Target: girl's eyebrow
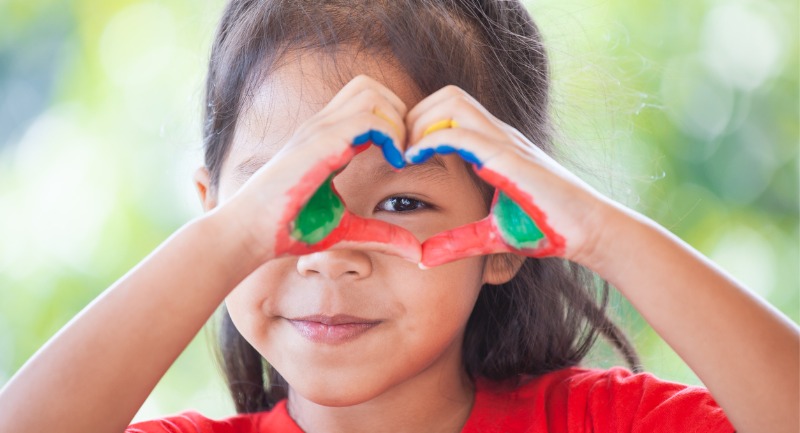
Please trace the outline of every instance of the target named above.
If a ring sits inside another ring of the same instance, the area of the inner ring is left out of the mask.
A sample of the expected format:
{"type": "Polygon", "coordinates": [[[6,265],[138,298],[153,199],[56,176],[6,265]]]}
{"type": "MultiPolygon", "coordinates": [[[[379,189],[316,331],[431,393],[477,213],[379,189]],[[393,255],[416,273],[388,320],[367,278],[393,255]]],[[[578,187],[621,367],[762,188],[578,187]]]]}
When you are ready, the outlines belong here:
{"type": "Polygon", "coordinates": [[[440,155],[436,154],[425,162],[420,164],[414,164],[406,165],[401,171],[395,171],[388,163],[380,165],[374,168],[369,172],[364,176],[372,182],[379,183],[386,181],[388,178],[396,176],[412,177],[425,182],[431,182],[442,183],[449,179],[451,175],[444,161],[440,155]]]}

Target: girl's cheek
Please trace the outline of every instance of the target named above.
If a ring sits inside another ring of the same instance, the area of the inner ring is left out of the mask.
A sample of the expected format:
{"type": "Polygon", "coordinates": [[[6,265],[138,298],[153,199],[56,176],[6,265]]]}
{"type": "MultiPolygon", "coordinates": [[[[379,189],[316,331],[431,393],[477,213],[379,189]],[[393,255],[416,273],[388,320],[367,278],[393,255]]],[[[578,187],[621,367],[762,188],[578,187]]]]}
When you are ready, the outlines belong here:
{"type": "Polygon", "coordinates": [[[434,327],[449,328],[456,328],[464,325],[472,311],[481,285],[481,274],[479,270],[482,263],[481,258],[468,258],[424,271],[409,269],[408,272],[419,272],[417,279],[418,284],[401,284],[397,286],[403,298],[402,303],[411,310],[416,311],[418,315],[434,327]]]}
{"type": "Polygon", "coordinates": [[[242,281],[226,298],[226,304],[233,319],[234,314],[243,317],[253,317],[253,321],[275,314],[281,290],[284,285],[282,281],[292,260],[287,258],[273,260],[261,266],[242,281]]]}

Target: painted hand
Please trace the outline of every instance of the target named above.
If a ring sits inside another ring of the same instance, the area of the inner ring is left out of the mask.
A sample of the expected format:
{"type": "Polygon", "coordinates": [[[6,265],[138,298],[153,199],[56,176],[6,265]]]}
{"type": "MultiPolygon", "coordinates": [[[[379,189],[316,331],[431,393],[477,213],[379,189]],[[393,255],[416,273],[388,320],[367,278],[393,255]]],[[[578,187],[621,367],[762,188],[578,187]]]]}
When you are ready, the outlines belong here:
{"type": "Polygon", "coordinates": [[[422,258],[418,240],[407,230],[380,220],[363,218],[349,212],[334,187],[332,179],[358,153],[373,145],[381,147],[388,162],[398,169],[406,165],[395,143],[405,143],[405,129],[401,127],[406,108],[402,101],[390,90],[369,77],[360,76],[348,82],[324,108],[301,125],[288,143],[266,164],[257,171],[242,188],[233,201],[252,209],[236,215],[254,215],[255,221],[244,221],[243,226],[248,227],[261,251],[260,256],[269,259],[285,255],[301,255],[331,248],[368,248],[417,262],[422,258]]]}
{"type": "Polygon", "coordinates": [[[431,267],[474,255],[509,252],[533,257],[558,256],[573,258],[580,254],[587,238],[585,218],[592,214],[599,197],[591,188],[562,167],[529,141],[518,131],[496,118],[467,93],[455,86],[447,86],[429,96],[410,111],[406,119],[411,144],[404,155],[412,163],[421,163],[435,154],[457,154],[470,164],[478,176],[496,188],[490,212],[485,219],[431,236],[422,245],[422,267],[431,267]]]}

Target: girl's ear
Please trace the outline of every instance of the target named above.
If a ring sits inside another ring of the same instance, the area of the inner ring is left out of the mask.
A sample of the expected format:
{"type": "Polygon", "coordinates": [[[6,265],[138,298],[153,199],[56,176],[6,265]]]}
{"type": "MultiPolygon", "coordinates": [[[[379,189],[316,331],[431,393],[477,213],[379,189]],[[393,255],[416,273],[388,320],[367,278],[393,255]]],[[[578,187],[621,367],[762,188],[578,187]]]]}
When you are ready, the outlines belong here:
{"type": "Polygon", "coordinates": [[[506,283],[512,279],[519,270],[527,257],[509,253],[503,253],[501,254],[492,254],[487,256],[484,267],[483,278],[483,283],[487,284],[498,285],[506,283]]]}
{"type": "Polygon", "coordinates": [[[203,209],[207,212],[216,207],[217,203],[215,195],[211,190],[210,183],[210,175],[207,168],[203,166],[196,170],[194,176],[194,180],[203,209]]]}

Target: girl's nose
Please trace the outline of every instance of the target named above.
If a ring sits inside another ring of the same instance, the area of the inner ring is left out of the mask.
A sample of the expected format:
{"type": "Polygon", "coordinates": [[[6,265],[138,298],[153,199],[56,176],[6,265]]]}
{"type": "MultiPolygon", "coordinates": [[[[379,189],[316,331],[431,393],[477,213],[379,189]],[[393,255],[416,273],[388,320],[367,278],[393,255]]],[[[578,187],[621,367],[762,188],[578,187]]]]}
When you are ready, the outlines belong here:
{"type": "Polygon", "coordinates": [[[340,250],[327,250],[297,257],[297,272],[304,277],[311,277],[317,275],[333,280],[340,278],[359,279],[368,277],[371,273],[372,269],[372,263],[370,257],[366,252],[352,249],[344,249],[340,250]]]}

